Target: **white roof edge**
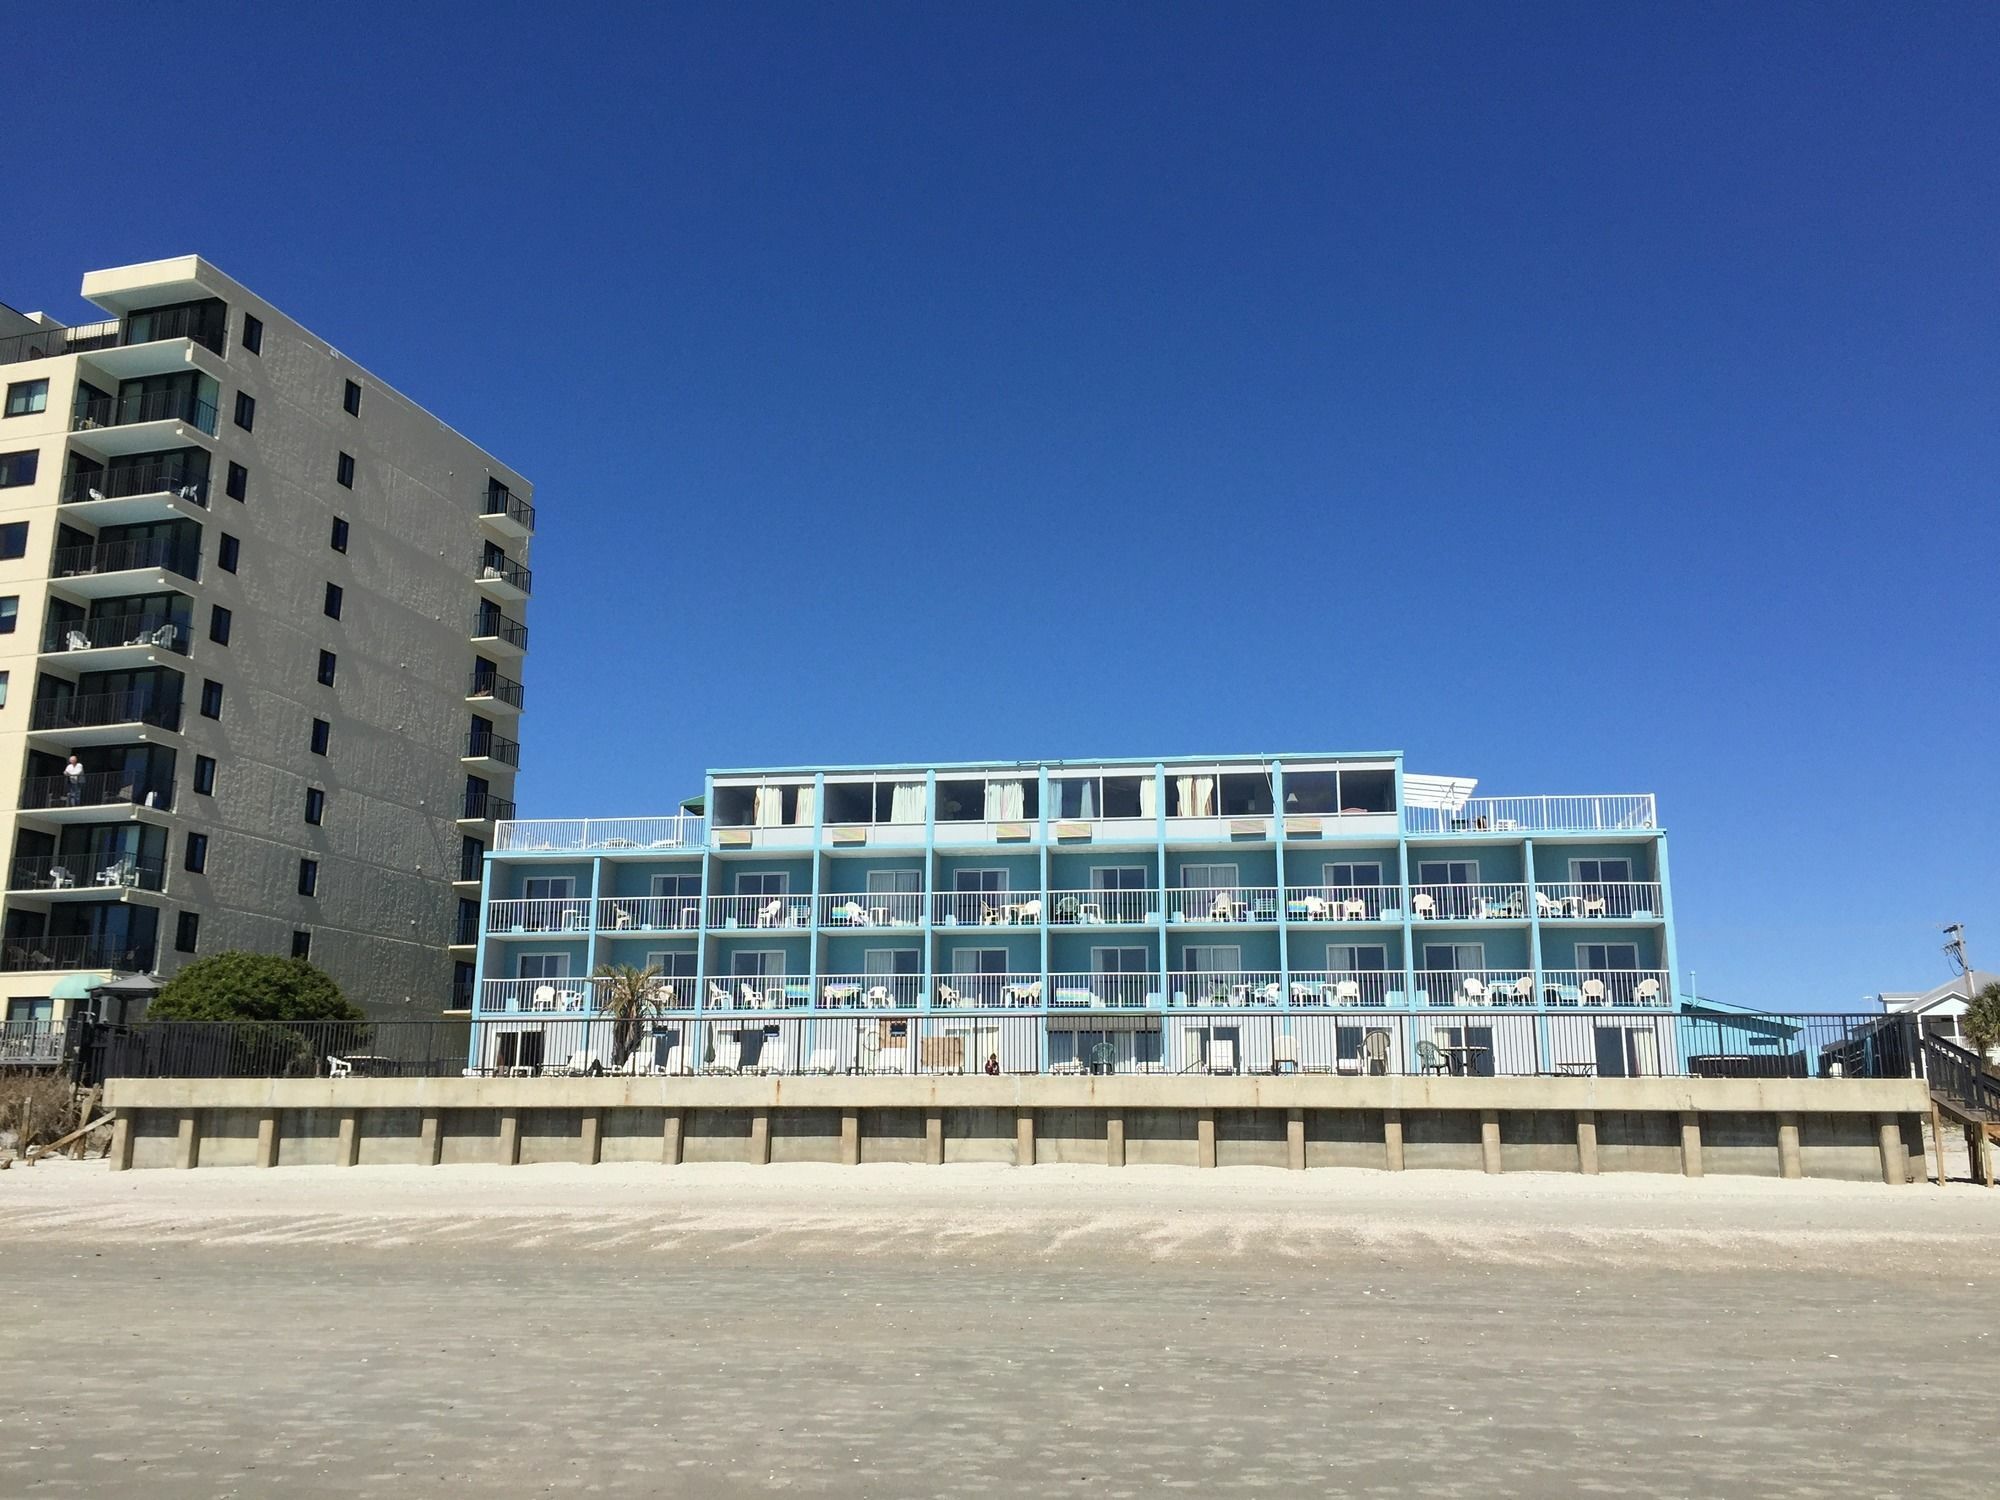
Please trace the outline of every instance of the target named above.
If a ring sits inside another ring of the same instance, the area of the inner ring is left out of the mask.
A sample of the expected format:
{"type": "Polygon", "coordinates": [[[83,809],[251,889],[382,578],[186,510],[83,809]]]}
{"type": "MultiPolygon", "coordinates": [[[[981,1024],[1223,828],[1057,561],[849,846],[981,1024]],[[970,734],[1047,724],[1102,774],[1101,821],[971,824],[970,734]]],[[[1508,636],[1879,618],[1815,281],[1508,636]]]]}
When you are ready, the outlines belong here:
{"type": "Polygon", "coordinates": [[[1402,779],[1404,806],[1409,807],[1437,808],[1449,811],[1461,810],[1478,784],[1477,778],[1427,775],[1405,772],[1402,779]]]}

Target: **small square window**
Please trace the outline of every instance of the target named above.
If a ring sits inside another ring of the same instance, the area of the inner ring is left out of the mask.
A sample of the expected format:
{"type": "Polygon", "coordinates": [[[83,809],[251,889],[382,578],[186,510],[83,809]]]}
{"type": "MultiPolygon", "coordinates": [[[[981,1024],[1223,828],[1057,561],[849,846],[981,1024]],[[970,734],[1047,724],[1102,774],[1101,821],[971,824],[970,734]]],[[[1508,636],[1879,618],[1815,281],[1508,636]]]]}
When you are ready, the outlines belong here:
{"type": "Polygon", "coordinates": [[[226,480],[226,492],[229,497],[240,502],[246,500],[247,486],[247,469],[240,463],[232,461],[228,464],[226,480]]]}
{"type": "Polygon", "coordinates": [[[316,859],[303,858],[299,861],[297,889],[299,895],[313,897],[316,893],[320,865],[316,859]]]}
{"type": "Polygon", "coordinates": [[[330,544],[333,550],[343,553],[348,551],[349,531],[349,524],[346,519],[335,516],[332,521],[331,527],[330,544]]]}
{"type": "Polygon", "coordinates": [[[202,716],[219,720],[222,711],[223,693],[223,685],[213,680],[205,680],[202,688],[200,712],[202,716]]]}
{"type": "Polygon", "coordinates": [[[292,936],[291,957],[298,960],[310,960],[312,933],[307,930],[295,930],[292,936]]]}
{"type": "Polygon", "coordinates": [[[341,487],[354,488],[355,462],[352,455],[342,452],[337,455],[336,478],[341,487]]]}
{"type": "Polygon", "coordinates": [[[344,592],[340,586],[329,582],[325,587],[323,610],[327,617],[337,620],[341,618],[344,596],[344,592]]]}
{"type": "Polygon", "coordinates": [[[197,755],[195,762],[194,781],[194,789],[197,794],[213,796],[216,773],[216,761],[211,757],[204,755],[197,755]]]}
{"type": "Polygon", "coordinates": [[[325,803],[325,794],[322,789],[309,787],[306,794],[305,821],[311,825],[322,825],[325,803]]]}
{"type": "Polygon", "coordinates": [[[322,756],[327,755],[330,737],[330,722],[322,719],[313,718],[310,745],[311,753],[322,756]]]}
{"type": "Polygon", "coordinates": [[[18,596],[0,597],[0,634],[11,634],[17,630],[19,602],[18,596]]]}
{"type": "Polygon", "coordinates": [[[177,916],[175,943],[176,951],[187,953],[195,952],[197,948],[199,929],[199,914],[191,911],[183,911],[177,916]]]}
{"type": "Polygon", "coordinates": [[[41,413],[46,410],[49,381],[44,379],[12,383],[7,388],[5,402],[5,416],[10,417],[41,413]]]}
{"type": "Polygon", "coordinates": [[[261,354],[263,327],[262,321],[254,315],[245,313],[243,320],[240,343],[244,350],[253,354],[261,354]]]}
{"type": "Polygon", "coordinates": [[[331,687],[335,685],[337,666],[337,659],[335,653],[323,649],[319,652],[317,678],[321,685],[331,687]]]}
{"type": "Polygon", "coordinates": [[[0,454],[0,488],[24,486],[33,483],[37,477],[39,464],[39,450],[26,450],[16,452],[0,454]]]}
{"type": "Polygon", "coordinates": [[[190,872],[201,873],[205,871],[206,860],[208,849],[208,836],[204,833],[189,831],[186,836],[184,859],[184,868],[190,872]]]}
{"type": "Polygon", "coordinates": [[[28,529],[28,522],[13,522],[0,525],[0,560],[18,559],[25,555],[28,529]]]}
{"type": "Polygon", "coordinates": [[[248,432],[254,429],[256,401],[245,392],[240,391],[236,394],[234,408],[234,420],[236,425],[248,432]]]}
{"type": "Polygon", "coordinates": [[[240,548],[239,539],[223,532],[219,538],[217,561],[219,567],[224,571],[234,573],[238,571],[240,548]]]}
{"type": "Polygon", "coordinates": [[[233,619],[233,612],[225,606],[215,605],[211,607],[211,618],[209,628],[209,637],[211,641],[224,646],[229,644],[233,619]]]}
{"type": "Polygon", "coordinates": [[[362,387],[354,380],[346,380],[343,396],[343,408],[350,415],[358,417],[360,413],[362,400],[362,387]]]}

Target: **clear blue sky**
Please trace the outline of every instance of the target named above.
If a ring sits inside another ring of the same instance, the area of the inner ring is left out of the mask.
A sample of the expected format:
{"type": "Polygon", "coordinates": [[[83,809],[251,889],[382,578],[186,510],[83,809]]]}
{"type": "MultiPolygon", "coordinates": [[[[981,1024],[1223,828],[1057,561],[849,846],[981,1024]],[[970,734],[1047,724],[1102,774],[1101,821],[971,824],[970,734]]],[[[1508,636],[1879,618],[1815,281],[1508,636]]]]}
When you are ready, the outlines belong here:
{"type": "Polygon", "coordinates": [[[0,300],[72,316],[83,268],[199,251],[536,479],[540,509],[522,806],[531,815],[667,810],[711,765],[1401,746],[1413,769],[1477,775],[1490,793],[1656,790],[1672,834],[1683,963],[1718,997],[1805,1008],[1944,977],[1935,923],[1962,919],[1985,966],[2000,962],[1996,556],[2000,397],[2000,13],[1988,6],[682,6],[594,19],[534,6],[127,6],[108,30],[59,5],[17,8],[0,300]]]}

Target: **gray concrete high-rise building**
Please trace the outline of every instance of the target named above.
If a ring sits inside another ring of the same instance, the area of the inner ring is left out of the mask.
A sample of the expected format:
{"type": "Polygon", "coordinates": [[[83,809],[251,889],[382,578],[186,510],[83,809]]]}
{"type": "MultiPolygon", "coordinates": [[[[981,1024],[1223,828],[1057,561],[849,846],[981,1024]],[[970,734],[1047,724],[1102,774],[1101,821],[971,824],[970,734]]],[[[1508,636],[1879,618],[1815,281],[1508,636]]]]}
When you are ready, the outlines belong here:
{"type": "Polygon", "coordinates": [[[0,825],[8,862],[0,940],[0,1000],[10,1024],[57,1021],[101,974],[169,974],[193,958],[235,948],[311,957],[372,1013],[426,1015],[470,1002],[481,860],[495,819],[513,816],[534,511],[521,476],[232,279],[193,256],[87,273],[81,291],[106,318],[79,328],[0,307],[0,825]]]}

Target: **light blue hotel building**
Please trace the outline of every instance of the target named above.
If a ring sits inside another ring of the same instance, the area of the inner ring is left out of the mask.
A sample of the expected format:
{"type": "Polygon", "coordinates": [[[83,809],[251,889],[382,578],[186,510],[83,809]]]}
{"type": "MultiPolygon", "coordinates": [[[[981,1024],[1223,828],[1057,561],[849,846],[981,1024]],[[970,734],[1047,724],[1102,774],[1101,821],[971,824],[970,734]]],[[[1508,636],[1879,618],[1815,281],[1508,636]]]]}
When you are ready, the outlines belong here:
{"type": "Polygon", "coordinates": [[[676,816],[502,823],[485,864],[472,1010],[474,1065],[498,1071],[560,1067],[577,1060],[549,1023],[596,1013],[606,964],[654,968],[653,1018],[640,1051],[622,1060],[581,1042],[591,1062],[628,1071],[1397,1071],[1653,1073],[1676,1071],[1675,953],[1666,841],[1651,794],[1475,798],[1471,780],[1406,773],[1398,752],[712,771],[703,796],[676,816]]]}

